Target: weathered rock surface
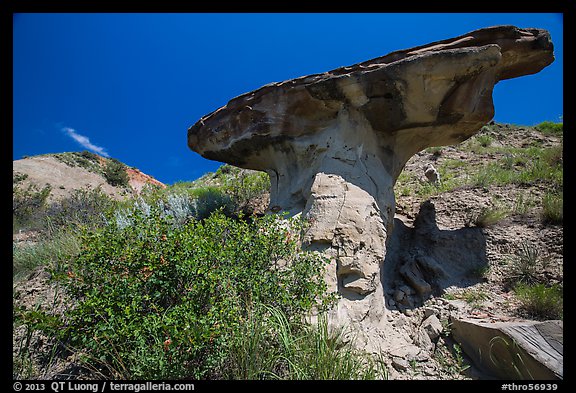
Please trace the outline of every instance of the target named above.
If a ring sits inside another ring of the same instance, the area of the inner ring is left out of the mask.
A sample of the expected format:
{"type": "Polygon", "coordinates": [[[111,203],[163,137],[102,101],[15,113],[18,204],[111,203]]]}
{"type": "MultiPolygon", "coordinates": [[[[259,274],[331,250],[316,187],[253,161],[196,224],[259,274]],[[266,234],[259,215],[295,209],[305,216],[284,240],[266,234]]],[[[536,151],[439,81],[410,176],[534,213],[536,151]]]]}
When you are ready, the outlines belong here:
{"type": "MultiPolygon", "coordinates": [[[[513,26],[497,26],[471,32],[462,36],[390,54],[348,67],[268,85],[233,99],[225,106],[203,117],[188,130],[188,146],[202,156],[250,169],[266,171],[271,179],[270,211],[287,211],[293,214],[304,214],[311,222],[304,246],[309,249],[322,251],[331,257],[333,262],[326,272],[326,280],[342,297],[334,312],[335,320],[364,326],[363,331],[382,337],[381,331],[387,327],[385,289],[394,286],[392,277],[413,288],[416,294],[398,293],[398,300],[390,299],[399,310],[405,312],[453,279],[446,270],[445,261],[429,256],[424,244],[419,255],[391,251],[391,236],[394,225],[395,200],[393,187],[406,162],[416,153],[428,147],[455,144],[472,136],[493,117],[492,89],[498,81],[538,72],[553,61],[553,46],[548,32],[538,29],[520,29],[513,26]]],[[[442,238],[428,238],[433,242],[443,242],[442,238]]],[[[456,264],[447,268],[459,272],[456,264]]]]}
{"type": "Polygon", "coordinates": [[[463,349],[475,362],[480,367],[500,378],[507,379],[534,379],[538,380],[563,379],[563,321],[551,321],[537,322],[533,321],[515,322],[490,322],[460,318],[452,318],[452,332],[455,339],[461,343],[463,349]]]}

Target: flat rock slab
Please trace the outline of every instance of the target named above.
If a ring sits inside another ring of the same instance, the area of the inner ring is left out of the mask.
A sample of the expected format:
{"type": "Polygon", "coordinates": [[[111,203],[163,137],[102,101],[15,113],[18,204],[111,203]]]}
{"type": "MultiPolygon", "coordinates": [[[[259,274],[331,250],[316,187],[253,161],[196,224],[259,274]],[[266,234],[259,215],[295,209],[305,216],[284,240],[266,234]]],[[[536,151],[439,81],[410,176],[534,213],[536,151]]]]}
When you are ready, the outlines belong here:
{"type": "Polygon", "coordinates": [[[542,321],[492,322],[460,318],[452,318],[452,333],[454,337],[461,345],[466,354],[484,371],[502,379],[519,379],[540,380],[563,379],[563,322],[558,320],[542,321]]]}

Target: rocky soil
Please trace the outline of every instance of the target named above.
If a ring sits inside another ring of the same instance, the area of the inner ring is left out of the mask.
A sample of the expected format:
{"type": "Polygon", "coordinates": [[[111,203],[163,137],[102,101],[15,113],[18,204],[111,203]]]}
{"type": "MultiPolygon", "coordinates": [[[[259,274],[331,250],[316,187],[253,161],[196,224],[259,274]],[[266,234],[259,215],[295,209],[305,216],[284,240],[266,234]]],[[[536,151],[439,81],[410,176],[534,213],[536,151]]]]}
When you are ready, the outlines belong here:
{"type": "MultiPolygon", "coordinates": [[[[406,297],[414,296],[409,288],[386,286],[387,317],[397,330],[408,334],[413,341],[410,345],[388,348],[383,353],[390,379],[480,379],[491,378],[476,368],[450,335],[450,317],[460,316],[490,321],[508,321],[521,320],[532,317],[522,311],[510,285],[511,264],[526,243],[533,246],[547,262],[537,274],[549,283],[563,284],[563,225],[542,223],[540,201],[547,188],[539,183],[523,186],[510,185],[478,187],[465,186],[428,196],[421,196],[406,190],[413,189],[411,182],[425,182],[424,169],[429,162],[438,168],[449,160],[463,162],[463,166],[455,166],[451,177],[466,176],[465,167],[487,165],[502,158],[500,154],[493,152],[474,152],[464,146],[467,141],[460,145],[444,147],[439,151],[430,149],[420,152],[409,160],[404,170],[405,174],[395,187],[396,199],[395,229],[398,237],[415,230],[418,217],[434,227],[432,232],[437,234],[436,240],[425,234],[415,245],[422,247],[423,241],[441,244],[445,251],[453,247],[472,247],[472,240],[481,238],[483,250],[474,250],[482,254],[486,263],[467,272],[462,279],[446,282],[424,301],[407,302],[397,298],[397,289],[403,289],[406,297]],[[473,226],[473,220],[482,209],[496,205],[508,207],[513,212],[491,225],[480,228],[473,226]]],[[[66,303],[49,283],[49,273],[40,268],[26,279],[13,285],[14,305],[32,307],[40,305],[60,312],[66,303]]],[[[562,146],[562,136],[542,134],[534,128],[495,124],[480,133],[491,136],[493,145],[525,148],[537,144],[543,147],[562,146]]],[[[33,360],[39,370],[36,378],[79,378],[75,357],[71,355],[51,362],[45,338],[33,335],[30,339],[35,350],[33,360]]],[[[13,349],[15,359],[21,344],[26,338],[26,331],[22,326],[13,331],[13,349]]],[[[254,211],[262,211],[268,199],[265,195],[254,204],[254,211]]],[[[448,265],[445,269],[458,269],[448,265]]]]}

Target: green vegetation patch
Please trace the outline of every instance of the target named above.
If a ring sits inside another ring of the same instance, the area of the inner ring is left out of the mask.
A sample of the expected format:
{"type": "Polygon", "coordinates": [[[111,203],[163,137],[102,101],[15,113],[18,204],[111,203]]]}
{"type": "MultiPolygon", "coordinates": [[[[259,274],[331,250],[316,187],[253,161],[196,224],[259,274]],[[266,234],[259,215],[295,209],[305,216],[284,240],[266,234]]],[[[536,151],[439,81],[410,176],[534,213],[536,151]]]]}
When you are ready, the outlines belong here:
{"type": "Polygon", "coordinates": [[[548,192],[543,196],[542,201],[542,219],[544,223],[559,224],[563,224],[563,195],[560,193],[554,193],[548,192]]]}
{"type": "Polygon", "coordinates": [[[113,186],[124,187],[128,187],[129,178],[126,170],[127,166],[115,159],[108,159],[105,165],[103,170],[103,174],[106,180],[109,184],[113,186]]]}
{"type": "Polygon", "coordinates": [[[68,152],[52,154],[48,154],[45,156],[51,156],[55,158],[61,162],[69,166],[74,167],[81,167],[91,172],[99,174],[103,174],[99,159],[101,158],[97,154],[87,151],[80,152],[68,152]]]}
{"type": "Polygon", "coordinates": [[[541,132],[545,134],[554,135],[558,135],[563,133],[563,123],[557,123],[549,121],[545,121],[535,126],[536,129],[541,132]]]}
{"type": "Polygon", "coordinates": [[[518,284],[514,289],[515,294],[521,303],[521,308],[533,318],[541,320],[554,319],[563,319],[563,292],[561,287],[557,285],[547,286],[544,284],[540,283],[535,285],[523,284],[518,284]]]}
{"type": "MultiPolygon", "coordinates": [[[[46,332],[55,335],[61,342],[81,353],[85,362],[106,376],[123,379],[216,378],[225,373],[230,346],[237,340],[246,338],[239,335],[250,314],[264,305],[280,310],[289,321],[299,321],[314,307],[321,307],[329,301],[322,273],[328,261],[321,254],[301,252],[298,243],[301,221],[283,221],[274,216],[268,216],[249,222],[231,219],[218,212],[203,221],[194,220],[178,227],[154,207],[147,213],[135,209],[130,217],[132,225],[119,227],[113,219],[105,228],[83,234],[81,252],[54,271],[54,275],[66,284],[67,292],[76,306],[55,322],[43,327],[46,332]]],[[[21,321],[26,320],[26,312],[19,309],[21,321]]]]}

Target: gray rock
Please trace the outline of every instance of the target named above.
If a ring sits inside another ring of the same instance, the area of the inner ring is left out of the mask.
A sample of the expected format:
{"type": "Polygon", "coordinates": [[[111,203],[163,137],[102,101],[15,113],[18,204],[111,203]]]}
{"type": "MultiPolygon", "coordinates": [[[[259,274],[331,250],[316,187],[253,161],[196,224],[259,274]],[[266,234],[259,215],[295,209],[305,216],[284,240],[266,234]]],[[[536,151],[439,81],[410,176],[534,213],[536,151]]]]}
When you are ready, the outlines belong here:
{"type": "Polygon", "coordinates": [[[406,359],[408,361],[419,360],[417,359],[422,350],[416,345],[406,344],[408,345],[403,345],[397,348],[394,348],[390,351],[390,355],[394,357],[406,359]]]}
{"type": "Polygon", "coordinates": [[[434,345],[431,340],[427,332],[421,326],[416,332],[414,339],[414,343],[424,351],[430,353],[432,353],[434,349],[434,345]]]}
{"type": "Polygon", "coordinates": [[[415,292],[413,288],[407,285],[403,285],[399,287],[399,290],[403,291],[404,293],[408,295],[412,295],[416,293],[415,292]]]}
{"type": "Polygon", "coordinates": [[[429,273],[439,277],[443,277],[447,276],[447,274],[438,261],[432,257],[424,255],[419,255],[416,259],[417,263],[424,269],[429,272],[429,273]]]}
{"type": "Polygon", "coordinates": [[[392,365],[396,370],[400,371],[404,371],[409,370],[410,366],[409,362],[405,359],[400,357],[392,357],[392,365]]]}
{"type": "Polygon", "coordinates": [[[394,293],[394,301],[399,302],[403,302],[401,301],[405,298],[406,294],[405,292],[399,289],[397,289],[394,293]]]}
{"type": "Polygon", "coordinates": [[[504,379],[540,379],[544,380],[563,379],[563,321],[543,321],[497,322],[493,323],[484,321],[461,318],[453,318],[452,323],[452,335],[459,342],[466,353],[476,364],[482,370],[504,379]]]}
{"type": "Polygon", "coordinates": [[[439,337],[443,330],[442,324],[435,315],[431,315],[424,320],[421,326],[431,340],[434,340],[439,337]]]}
{"type": "Polygon", "coordinates": [[[400,273],[405,280],[411,285],[419,295],[425,298],[431,293],[432,289],[429,283],[425,281],[417,267],[416,267],[414,262],[409,262],[403,264],[400,268],[400,273]]]}
{"type": "Polygon", "coordinates": [[[438,312],[438,310],[434,308],[430,307],[424,307],[423,310],[424,319],[425,319],[432,315],[436,315],[438,312]]]}

